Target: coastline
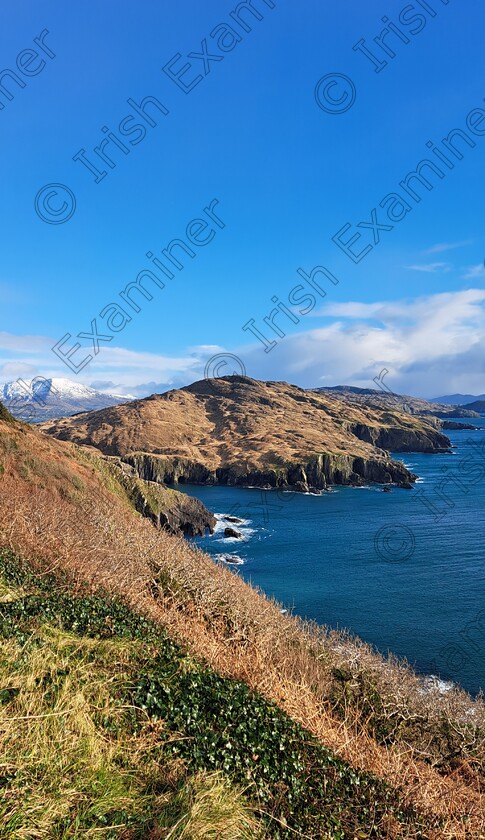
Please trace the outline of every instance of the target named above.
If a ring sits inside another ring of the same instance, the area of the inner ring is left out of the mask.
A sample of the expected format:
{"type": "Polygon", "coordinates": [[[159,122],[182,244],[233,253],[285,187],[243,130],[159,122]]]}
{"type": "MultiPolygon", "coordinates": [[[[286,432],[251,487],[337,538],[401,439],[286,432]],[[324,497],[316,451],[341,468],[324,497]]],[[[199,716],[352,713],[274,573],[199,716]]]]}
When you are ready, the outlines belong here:
{"type": "MultiPolygon", "coordinates": [[[[483,574],[477,533],[478,511],[462,518],[472,504],[481,505],[482,484],[469,484],[467,495],[456,481],[445,482],[446,476],[454,477],[457,464],[469,457],[469,447],[485,430],[472,435],[465,430],[452,432],[454,449],[436,459],[417,452],[405,458],[407,466],[420,475],[412,491],[403,494],[396,488],[384,494],[382,486],[372,484],[362,487],[336,486],[320,494],[270,490],[181,485],[181,491],[199,497],[207,507],[249,520],[256,533],[243,542],[217,543],[209,536],[195,542],[214,558],[216,554],[238,553],[244,562],[234,571],[303,617],[335,627],[347,627],[380,650],[414,662],[418,673],[462,686],[475,697],[485,685],[485,674],[482,669],[485,638],[476,628],[467,639],[465,626],[474,621],[480,607],[478,582],[483,574]],[[397,549],[386,563],[376,552],[374,538],[379,529],[387,524],[399,527],[389,547],[397,549]],[[420,500],[419,492],[437,503],[440,487],[448,500],[439,503],[445,514],[437,523],[420,500]],[[469,544],[467,558],[462,560],[453,547],[452,534],[457,522],[469,544]],[[422,593],[440,592],[439,608],[422,593]],[[408,549],[409,529],[416,542],[410,557],[408,549]],[[346,540],[342,533],[342,523],[349,534],[346,540]],[[364,490],[356,498],[354,490],[364,490]]],[[[471,476],[479,469],[469,463],[471,476]]]]}

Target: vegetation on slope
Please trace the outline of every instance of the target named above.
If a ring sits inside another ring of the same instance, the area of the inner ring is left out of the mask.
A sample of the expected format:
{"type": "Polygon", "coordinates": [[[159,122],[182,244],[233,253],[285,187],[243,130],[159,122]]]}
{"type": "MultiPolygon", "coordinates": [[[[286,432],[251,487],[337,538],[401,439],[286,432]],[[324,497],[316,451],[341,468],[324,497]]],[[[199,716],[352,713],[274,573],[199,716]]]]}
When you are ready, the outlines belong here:
{"type": "Polygon", "coordinates": [[[6,836],[39,838],[84,836],[131,837],[249,838],[258,836],[285,837],[300,831],[308,836],[334,838],[404,836],[423,837],[420,827],[424,820],[400,806],[398,795],[377,778],[355,770],[330,752],[280,710],[240,682],[224,678],[186,654],[157,627],[108,597],[75,597],[60,589],[54,577],[36,577],[7,551],[0,554],[0,739],[2,758],[0,817],[6,836]]]}
{"type": "Polygon", "coordinates": [[[430,423],[438,417],[467,417],[471,418],[480,416],[476,411],[470,409],[474,406],[454,406],[432,402],[424,399],[396,393],[386,390],[380,390],[368,388],[359,388],[351,386],[335,386],[331,387],[318,387],[313,390],[317,393],[327,394],[343,401],[377,408],[401,411],[414,415],[431,418],[430,423]]]}
{"type": "Polygon", "coordinates": [[[0,809],[1,837],[34,838],[102,837],[107,838],[187,838],[220,837],[226,840],[250,839],[259,836],[258,821],[238,790],[220,772],[190,772],[186,763],[176,760],[176,743],[167,724],[152,722],[131,701],[141,682],[137,672],[155,656],[163,656],[174,672],[185,663],[178,650],[162,633],[118,603],[97,598],[75,598],[60,593],[54,578],[36,578],[9,554],[0,554],[0,744],[1,748],[0,809]]]}
{"type": "Polygon", "coordinates": [[[6,423],[14,423],[14,418],[1,402],[0,404],[0,420],[6,423]]]}
{"type": "Polygon", "coordinates": [[[117,458],[106,458],[106,465],[115,482],[125,491],[127,498],[135,510],[151,520],[157,527],[161,527],[176,535],[180,533],[191,536],[203,535],[208,531],[212,532],[216,524],[216,518],[199,500],[157,483],[140,479],[135,473],[134,469],[117,458]]]}
{"type": "MultiPolygon", "coordinates": [[[[218,566],[182,539],[156,529],[133,511],[125,492],[101,460],[17,422],[10,424],[0,422],[0,544],[9,547],[42,576],[54,571],[59,582],[70,580],[69,597],[91,597],[102,591],[118,598],[183,647],[182,659],[210,675],[198,697],[213,687],[228,703],[233,695],[224,693],[225,678],[228,686],[247,686],[249,699],[256,696],[303,728],[307,740],[324,748],[360,778],[379,780],[389,792],[391,808],[398,799],[406,816],[400,827],[389,827],[387,836],[401,838],[422,836],[435,840],[478,840],[484,833],[485,709],[458,689],[443,694],[429,689],[403,664],[383,659],[358,640],[304,623],[280,612],[279,607],[245,584],[239,576],[218,566]],[[419,828],[420,818],[411,814],[424,816],[426,829],[419,828]]],[[[139,660],[132,679],[150,678],[155,686],[160,679],[139,660]]],[[[130,699],[131,706],[149,705],[146,693],[130,699]]],[[[318,802],[319,793],[307,782],[309,794],[318,802]]],[[[157,725],[155,707],[150,710],[150,725],[157,725]]],[[[236,773],[232,785],[236,789],[250,780],[239,781],[236,773]]],[[[229,715],[235,725],[248,715],[229,715]]],[[[359,832],[374,830],[371,818],[359,832]]],[[[221,720],[229,709],[217,707],[221,720]]],[[[8,584],[26,588],[25,580],[8,584]]],[[[162,718],[167,715],[162,692],[162,718]]],[[[76,629],[68,625],[61,630],[72,633],[76,629]]],[[[58,582],[55,597],[63,595],[58,582]]]]}

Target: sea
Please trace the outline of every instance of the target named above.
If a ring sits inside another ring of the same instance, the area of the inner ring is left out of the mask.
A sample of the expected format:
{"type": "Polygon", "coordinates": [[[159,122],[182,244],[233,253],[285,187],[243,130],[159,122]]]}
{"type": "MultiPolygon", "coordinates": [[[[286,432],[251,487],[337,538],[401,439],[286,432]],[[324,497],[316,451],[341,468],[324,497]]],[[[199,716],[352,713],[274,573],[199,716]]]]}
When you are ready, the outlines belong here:
{"type": "Polygon", "coordinates": [[[420,477],[411,491],[397,488],[385,493],[382,486],[336,487],[319,495],[263,489],[180,485],[179,489],[199,499],[218,516],[216,533],[194,540],[204,550],[280,603],[281,608],[330,627],[346,629],[384,653],[390,652],[406,660],[420,673],[439,677],[444,690],[454,682],[475,695],[485,688],[485,418],[468,421],[481,428],[446,432],[454,447],[448,454],[392,454],[420,477]],[[223,535],[227,526],[241,533],[241,539],[223,535]]]}

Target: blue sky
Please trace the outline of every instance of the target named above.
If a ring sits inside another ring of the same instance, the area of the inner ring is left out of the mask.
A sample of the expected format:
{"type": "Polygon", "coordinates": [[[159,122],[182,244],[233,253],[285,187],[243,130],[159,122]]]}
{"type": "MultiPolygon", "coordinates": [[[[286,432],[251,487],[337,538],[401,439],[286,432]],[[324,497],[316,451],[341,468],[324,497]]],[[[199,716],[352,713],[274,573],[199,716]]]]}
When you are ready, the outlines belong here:
{"type": "Polygon", "coordinates": [[[290,380],[304,386],[348,382],[368,387],[385,366],[392,389],[431,396],[444,392],[485,392],[483,340],[485,232],[483,222],[485,136],[472,135],[476,147],[460,146],[464,153],[423,198],[391,231],[380,231],[380,241],[360,263],[353,262],[331,239],[347,223],[372,243],[370,228],[356,228],[422,159],[428,157],[427,140],[437,144],[455,128],[466,129],[467,114],[485,106],[482,36],[485,10],[473,0],[433,0],[420,4],[393,0],[301,3],[253,1],[263,19],[241,13],[249,32],[230,16],[238,2],[180,0],[176,3],[110,1],[79,4],[21,1],[2,10],[0,66],[17,72],[25,88],[4,76],[12,101],[0,93],[2,254],[0,282],[0,381],[39,375],[75,378],[137,395],[201,378],[208,357],[228,351],[240,357],[249,376],[290,380]],[[174,239],[187,239],[186,228],[215,198],[222,223],[206,246],[192,245],[195,256],[147,301],[138,296],[141,312],[128,309],[131,319],[80,372],[75,373],[49,349],[67,333],[83,347],[74,358],[77,364],[93,349],[89,339],[76,339],[96,318],[99,333],[110,334],[99,313],[144,269],[174,239]],[[276,319],[284,338],[262,322],[277,302],[288,304],[288,293],[299,283],[298,267],[308,272],[320,264],[338,280],[306,315],[290,306],[299,323],[282,314],[276,319]],[[326,113],[314,100],[317,80],[330,73],[346,74],[355,83],[356,101],[344,114],[326,113]],[[66,184],[75,196],[76,210],[64,224],[47,224],[34,211],[34,197],[47,184],[66,184]],[[169,113],[147,108],[157,126],[145,125],[146,136],[133,146],[117,126],[133,109],[126,100],[138,101],[154,96],[169,113]],[[188,94],[161,69],[180,53],[172,72],[189,63],[185,84],[208,71],[188,94]],[[96,155],[106,125],[126,145],[127,153],[110,143],[112,169],[96,155]],[[232,25],[235,48],[223,53],[211,32],[221,23],[232,25]],[[373,40],[386,27],[381,18],[388,17],[405,36],[388,35],[383,42],[396,52],[392,59],[373,40]],[[378,74],[365,55],[351,48],[362,38],[388,64],[378,74]],[[277,344],[268,354],[254,334],[241,328],[251,319],[277,344]],[[81,150],[107,174],[98,184],[87,167],[71,159],[81,150]],[[190,52],[201,54],[203,38],[213,59],[187,58],[190,52]],[[48,29],[40,41],[49,49],[43,53],[32,40],[48,29]],[[21,74],[15,63],[19,61],[37,75],[21,74]],[[410,25],[412,6],[422,19],[410,25]],[[35,47],[39,59],[22,53],[35,47]]]}

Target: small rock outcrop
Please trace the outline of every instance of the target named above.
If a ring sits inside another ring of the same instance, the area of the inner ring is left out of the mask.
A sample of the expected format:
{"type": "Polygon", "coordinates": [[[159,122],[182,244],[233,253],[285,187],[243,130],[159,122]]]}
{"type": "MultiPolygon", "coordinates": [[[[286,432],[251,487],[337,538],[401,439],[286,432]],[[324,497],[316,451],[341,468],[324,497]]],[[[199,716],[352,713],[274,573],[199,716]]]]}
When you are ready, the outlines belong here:
{"type": "Polygon", "coordinates": [[[224,530],[224,536],[227,538],[231,538],[242,539],[242,534],[234,529],[230,527],[226,527],[224,530]]]}

